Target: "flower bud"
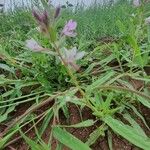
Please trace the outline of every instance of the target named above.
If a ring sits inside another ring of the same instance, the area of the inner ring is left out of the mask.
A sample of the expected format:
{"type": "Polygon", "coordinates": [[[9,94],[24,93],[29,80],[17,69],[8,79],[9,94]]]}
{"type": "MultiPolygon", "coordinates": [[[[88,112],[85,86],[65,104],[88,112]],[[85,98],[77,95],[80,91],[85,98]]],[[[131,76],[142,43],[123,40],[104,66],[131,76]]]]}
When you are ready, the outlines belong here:
{"type": "Polygon", "coordinates": [[[42,22],[42,19],[40,15],[34,10],[33,9],[32,13],[34,17],[38,22],[42,22]]]}
{"type": "Polygon", "coordinates": [[[59,16],[61,8],[62,7],[58,6],[55,11],[54,18],[57,18],[59,16]]]}
{"type": "Polygon", "coordinates": [[[48,12],[45,10],[42,15],[42,23],[44,23],[47,27],[49,23],[48,12]]]}
{"type": "Polygon", "coordinates": [[[46,10],[42,13],[41,14],[36,12],[37,11],[33,10],[33,15],[37,21],[40,25],[43,24],[46,26],[48,26],[49,22],[48,13],[46,10]]]}

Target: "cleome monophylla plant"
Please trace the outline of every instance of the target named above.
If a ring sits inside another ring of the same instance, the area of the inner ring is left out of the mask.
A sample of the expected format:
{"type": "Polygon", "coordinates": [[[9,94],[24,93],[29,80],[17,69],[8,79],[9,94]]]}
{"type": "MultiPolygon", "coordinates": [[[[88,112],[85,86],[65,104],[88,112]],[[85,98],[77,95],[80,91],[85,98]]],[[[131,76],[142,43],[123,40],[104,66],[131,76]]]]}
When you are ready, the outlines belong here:
{"type": "Polygon", "coordinates": [[[150,131],[148,119],[144,117],[141,111],[142,108],[150,109],[150,104],[149,85],[150,81],[149,74],[146,70],[149,66],[150,61],[149,57],[150,37],[150,18],[145,11],[145,7],[144,2],[135,0],[133,3],[133,10],[129,17],[128,22],[125,26],[120,19],[116,20],[116,25],[120,32],[117,41],[96,43],[93,50],[82,50],[82,45],[87,44],[85,40],[81,44],[78,36],[77,28],[80,24],[72,18],[64,21],[61,20],[62,11],[60,5],[56,8],[51,7],[43,0],[44,10],[36,9],[32,11],[33,16],[36,22],[37,27],[27,34],[31,37],[25,41],[24,46],[25,53],[21,54],[15,58],[11,56],[0,47],[0,51],[3,51],[2,58],[5,61],[19,72],[19,75],[15,74],[7,68],[11,72],[11,76],[15,76],[15,79],[10,79],[0,75],[0,85],[6,90],[11,90],[4,93],[0,102],[0,109],[2,109],[6,117],[0,118],[0,122],[8,121],[8,125],[0,135],[0,149],[3,149],[17,141],[18,139],[23,138],[32,150],[36,150],[63,149],[65,146],[73,150],[90,150],[99,138],[105,137],[108,141],[109,150],[113,150],[113,141],[112,137],[114,133],[125,139],[130,143],[137,147],[145,150],[149,150],[150,144],[150,139],[145,131],[150,131]],[[88,139],[80,140],[69,132],[69,128],[88,128],[94,126],[94,130],[90,134],[88,139]],[[31,103],[24,113],[9,122],[7,118],[8,114],[14,110],[18,106],[27,102],[31,103]],[[75,105],[79,112],[81,120],[82,121],[71,125],[68,119],[70,117],[69,110],[72,105],[75,105]],[[82,116],[83,111],[86,107],[94,117],[85,120],[82,116]],[[48,142],[45,142],[42,137],[48,127],[50,128],[48,142]],[[28,133],[34,129],[35,134],[34,138],[29,138],[28,133]],[[36,112],[44,107],[46,107],[40,114],[36,112]],[[23,131],[27,125],[31,125],[30,129],[23,131]],[[20,137],[13,139],[18,132],[20,137]],[[24,87],[26,93],[22,94],[24,87]],[[10,96],[10,99],[6,100],[4,99],[10,96]],[[139,119],[142,123],[138,125],[139,119]],[[57,86],[52,86],[52,84],[57,84],[57,86]],[[62,118],[67,120],[62,122],[62,118]],[[30,92],[26,91],[27,88],[30,92]],[[14,96],[10,95],[18,94],[14,96]]]}

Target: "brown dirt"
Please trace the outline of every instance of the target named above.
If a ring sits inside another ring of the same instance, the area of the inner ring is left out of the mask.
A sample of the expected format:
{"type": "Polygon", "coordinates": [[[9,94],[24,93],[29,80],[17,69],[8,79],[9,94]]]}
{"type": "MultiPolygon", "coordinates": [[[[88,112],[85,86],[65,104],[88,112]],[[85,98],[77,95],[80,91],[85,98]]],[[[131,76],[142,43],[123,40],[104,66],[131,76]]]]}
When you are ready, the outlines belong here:
{"type": "MultiPolygon", "coordinates": [[[[61,111],[60,114],[60,120],[59,120],[61,124],[74,124],[79,123],[81,120],[94,119],[96,118],[93,116],[91,111],[87,108],[83,108],[82,111],[77,106],[72,104],[68,104],[68,105],[70,116],[68,119],[68,121],[65,120],[67,120],[61,111]],[[78,111],[80,110],[81,112],[78,111]],[[82,118],[81,116],[82,113],[82,118]]],[[[92,133],[96,128],[96,127],[101,125],[101,122],[99,122],[94,125],[94,126],[86,128],[67,128],[67,131],[74,135],[76,137],[84,142],[86,142],[91,132],[92,133]]],[[[127,141],[121,137],[116,135],[116,134],[111,131],[112,135],[113,145],[113,149],[116,150],[138,150],[140,149],[136,147],[131,144],[127,141]]],[[[107,136],[105,137],[100,137],[96,142],[96,143],[91,146],[92,150],[109,150],[107,140],[107,136]]],[[[22,139],[17,140],[17,141],[6,148],[3,150],[28,150],[28,146],[27,145],[22,139]]],[[[48,127],[43,135],[42,139],[46,142],[48,141],[51,130],[51,127],[52,123],[51,121],[48,127]]],[[[15,117],[22,114],[29,106],[29,104],[27,105],[23,105],[22,107],[18,107],[16,113],[14,113],[15,117]]],[[[141,108],[141,112],[144,116],[145,114],[145,118],[150,118],[148,117],[150,114],[150,110],[142,106],[141,108]]],[[[38,114],[42,113],[44,111],[48,108],[52,106],[52,104],[50,104],[37,111],[34,113],[38,114]]],[[[27,135],[29,136],[27,137],[33,138],[34,136],[35,135],[33,130],[31,130],[27,135]]],[[[56,149],[57,141],[53,139],[52,150],[54,150],[56,149]]],[[[32,125],[28,125],[22,130],[26,131],[32,125]]],[[[143,126],[146,132],[147,130],[145,127],[139,119],[139,123],[143,126]]],[[[70,150],[69,148],[65,147],[64,146],[63,150],[70,150]]],[[[14,138],[15,138],[19,135],[17,133],[14,138]]],[[[6,126],[3,126],[3,130],[5,127],[6,126]]],[[[39,124],[38,127],[40,124],[39,122],[39,124]]]]}

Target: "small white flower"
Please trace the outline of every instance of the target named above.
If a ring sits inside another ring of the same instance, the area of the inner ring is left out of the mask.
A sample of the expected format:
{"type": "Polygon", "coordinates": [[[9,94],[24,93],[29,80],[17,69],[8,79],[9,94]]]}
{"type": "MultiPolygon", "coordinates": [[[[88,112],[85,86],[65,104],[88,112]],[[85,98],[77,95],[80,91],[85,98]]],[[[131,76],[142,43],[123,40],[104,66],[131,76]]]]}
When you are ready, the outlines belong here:
{"type": "Polygon", "coordinates": [[[135,18],[136,16],[136,14],[132,13],[131,16],[135,18]]]}
{"type": "Polygon", "coordinates": [[[145,19],[145,23],[148,25],[150,25],[150,15],[149,17],[145,19]]]}
{"type": "Polygon", "coordinates": [[[133,0],[133,6],[138,7],[141,5],[141,1],[139,0],[133,0]]]}
{"type": "Polygon", "coordinates": [[[31,40],[26,40],[26,42],[25,46],[33,51],[37,52],[42,51],[45,49],[37,43],[34,39],[29,39],[31,40]]]}
{"type": "Polygon", "coordinates": [[[78,71],[80,67],[76,64],[76,61],[82,59],[85,55],[86,53],[84,51],[80,52],[78,52],[76,47],[72,47],[74,48],[67,50],[69,49],[64,49],[63,57],[67,64],[71,66],[74,70],[78,71]]]}

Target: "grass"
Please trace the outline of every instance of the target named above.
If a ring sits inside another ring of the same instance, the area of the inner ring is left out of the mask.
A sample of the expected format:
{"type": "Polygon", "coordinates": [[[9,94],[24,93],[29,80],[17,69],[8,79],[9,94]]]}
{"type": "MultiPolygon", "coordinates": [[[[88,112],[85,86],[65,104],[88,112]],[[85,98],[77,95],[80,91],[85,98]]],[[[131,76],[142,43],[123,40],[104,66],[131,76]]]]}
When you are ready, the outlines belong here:
{"type": "MultiPolygon", "coordinates": [[[[26,142],[30,149],[47,150],[53,148],[53,140],[55,140],[57,149],[63,149],[63,145],[75,150],[81,149],[86,150],[91,149],[93,144],[99,139],[103,137],[107,137],[109,149],[114,149],[112,137],[114,133],[121,136],[121,137],[137,147],[147,150],[150,146],[149,137],[149,120],[142,111],[143,107],[148,111],[150,107],[149,84],[150,80],[148,71],[144,68],[149,68],[150,63],[149,50],[149,26],[144,23],[145,18],[150,15],[149,6],[144,4],[140,8],[135,8],[129,3],[124,1],[120,1],[112,5],[94,5],[86,9],[82,6],[78,7],[73,11],[69,8],[62,10],[61,14],[58,19],[54,23],[50,32],[50,39],[35,30],[37,25],[35,20],[32,16],[31,9],[18,8],[13,12],[9,12],[0,16],[0,66],[1,70],[0,81],[1,94],[0,101],[0,125],[5,127],[0,136],[0,149],[5,149],[22,137],[26,142]],[[69,49],[76,47],[81,51],[86,51],[85,57],[77,62],[81,67],[80,71],[73,71],[66,63],[64,59],[60,59],[65,47],[69,49]],[[62,38],[59,35],[64,25],[70,19],[76,20],[78,24],[77,31],[78,35],[74,38],[62,38]],[[72,134],[68,132],[68,128],[87,128],[97,126],[88,137],[84,143],[72,134]],[[25,40],[33,38],[45,48],[52,49],[49,51],[38,53],[31,51],[25,47],[25,40]],[[69,123],[71,104],[77,106],[80,116],[81,122],[74,124],[69,123]],[[84,119],[82,111],[85,108],[89,108],[94,119],[84,119]],[[51,131],[48,136],[48,142],[44,142],[43,135],[50,126],[51,131]],[[31,139],[28,137],[30,132],[35,133],[35,136],[31,139]],[[17,132],[20,136],[13,140],[13,137],[17,132]],[[65,119],[65,126],[62,122],[62,115],[65,119]],[[19,108],[24,111],[17,115],[19,108]],[[55,57],[49,54],[51,51],[55,53],[55,57]],[[15,116],[13,112],[17,112],[15,116]]],[[[52,9],[46,9],[52,14],[52,9]]],[[[46,3],[42,0],[43,4],[47,6],[46,3]]]]}

